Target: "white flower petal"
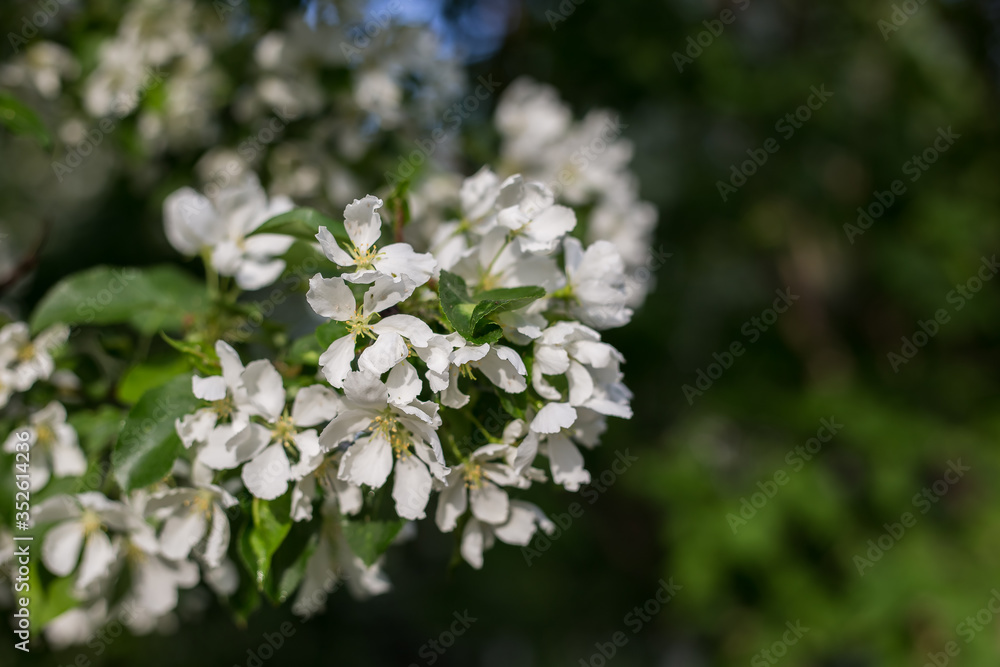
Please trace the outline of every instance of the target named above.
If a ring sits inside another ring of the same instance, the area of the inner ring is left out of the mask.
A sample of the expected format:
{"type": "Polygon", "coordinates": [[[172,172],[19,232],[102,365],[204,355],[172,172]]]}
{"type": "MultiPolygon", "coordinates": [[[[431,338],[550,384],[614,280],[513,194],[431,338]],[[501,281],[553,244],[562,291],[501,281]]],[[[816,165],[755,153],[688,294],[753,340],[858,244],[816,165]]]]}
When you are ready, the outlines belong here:
{"type": "Polygon", "coordinates": [[[266,448],[243,467],[241,477],[248,491],[256,497],[265,500],[274,500],[286,492],[291,478],[291,467],[287,456],[282,445],[278,444],[272,444],[266,448]]]}
{"type": "Polygon", "coordinates": [[[196,508],[185,508],[171,516],[165,521],[160,534],[160,541],[161,553],[166,557],[172,560],[179,560],[187,558],[193,547],[204,537],[206,530],[206,521],[204,513],[196,508]]]}
{"type": "Polygon", "coordinates": [[[460,551],[464,559],[475,569],[481,569],[483,565],[483,554],[486,541],[486,537],[483,526],[477,520],[469,520],[466,525],[461,540],[460,551]]]}
{"type": "Polygon", "coordinates": [[[47,569],[53,574],[60,577],[69,575],[75,568],[79,559],[84,537],[84,528],[81,521],[67,521],[52,528],[45,536],[42,548],[42,561],[47,569]]]}
{"type": "Polygon", "coordinates": [[[91,533],[86,539],[75,586],[79,590],[86,589],[94,582],[108,575],[112,564],[117,558],[117,553],[105,531],[98,530],[91,533]]]}
{"type": "Polygon", "coordinates": [[[416,399],[422,388],[422,383],[414,366],[407,361],[403,361],[392,369],[388,376],[386,384],[388,391],[389,402],[398,405],[408,405],[416,399]]]}
{"type": "Polygon", "coordinates": [[[374,343],[364,350],[358,358],[358,369],[366,371],[376,376],[380,376],[406,358],[408,354],[408,348],[403,338],[398,333],[390,332],[377,338],[374,343]]]}
{"type": "Polygon", "coordinates": [[[465,485],[464,475],[462,469],[453,469],[446,479],[447,486],[439,495],[435,519],[438,527],[442,532],[450,532],[455,529],[458,519],[465,513],[468,503],[467,489],[465,485]]]}
{"type": "Polygon", "coordinates": [[[416,347],[426,347],[435,335],[429,325],[422,320],[411,315],[397,314],[385,318],[375,324],[371,327],[374,332],[379,335],[390,332],[395,332],[408,340],[416,347]]]}
{"type": "Polygon", "coordinates": [[[419,520],[425,517],[425,509],[430,497],[432,486],[432,478],[426,466],[415,456],[406,456],[398,461],[395,466],[395,476],[392,495],[395,501],[396,512],[400,517],[410,520],[419,520]]]}
{"type": "Polygon", "coordinates": [[[533,432],[544,434],[550,434],[559,433],[562,429],[572,427],[577,418],[577,411],[567,403],[549,403],[540,410],[531,423],[530,427],[533,432]]]}
{"type": "Polygon", "coordinates": [[[348,334],[334,341],[324,353],[319,357],[319,365],[324,375],[333,387],[344,388],[346,379],[352,372],[352,363],[355,357],[356,341],[356,334],[348,334]]]}
{"type": "Polygon", "coordinates": [[[227,386],[223,376],[212,376],[203,378],[196,375],[192,377],[192,389],[193,393],[197,398],[208,401],[217,401],[226,398],[227,386]]]}
{"type": "Polygon", "coordinates": [[[228,517],[219,504],[213,502],[212,509],[211,526],[203,549],[202,556],[207,566],[211,569],[219,568],[226,554],[230,540],[230,527],[228,517]]]}
{"type": "Polygon", "coordinates": [[[569,491],[577,491],[580,485],[590,483],[590,474],[584,467],[584,459],[578,448],[569,439],[562,436],[556,436],[548,439],[547,446],[554,483],[561,484],[569,491]]]}
{"type": "Polygon", "coordinates": [[[342,464],[340,478],[359,486],[364,485],[374,488],[379,488],[384,485],[393,467],[393,454],[390,442],[382,433],[376,432],[369,437],[360,439],[345,455],[342,464]],[[343,464],[347,466],[346,471],[343,464]]]}
{"type": "Polygon", "coordinates": [[[355,315],[357,308],[356,300],[346,282],[341,277],[324,278],[318,273],[309,281],[310,287],[306,296],[308,303],[317,314],[338,321],[347,321],[355,315]]]}
{"type": "Polygon", "coordinates": [[[300,389],[296,395],[291,412],[291,417],[294,424],[300,427],[312,427],[331,420],[337,416],[342,404],[340,397],[330,389],[322,385],[312,385],[300,389]]]}
{"type": "Polygon", "coordinates": [[[509,499],[507,493],[493,483],[485,482],[481,486],[473,488],[469,491],[471,509],[474,516],[485,523],[494,524],[502,524],[507,520],[509,509],[509,499]]]}
{"type": "Polygon", "coordinates": [[[282,378],[270,361],[262,359],[249,363],[242,375],[242,381],[247,391],[247,395],[252,405],[256,409],[255,413],[272,422],[276,421],[280,416],[285,405],[285,392],[282,378]]]}
{"type": "Polygon", "coordinates": [[[354,265],[355,261],[339,244],[336,239],[326,226],[319,228],[316,238],[320,244],[325,256],[336,264],[343,267],[354,265]]]}
{"type": "Polygon", "coordinates": [[[381,237],[381,219],[377,211],[383,204],[382,200],[372,195],[368,195],[360,200],[355,200],[344,209],[344,225],[352,242],[358,251],[365,252],[381,237]]]}
{"type": "Polygon", "coordinates": [[[383,276],[376,279],[373,285],[364,295],[362,313],[366,317],[384,310],[399,303],[409,297],[413,292],[415,285],[410,279],[404,279],[398,282],[387,276],[383,276]]]}

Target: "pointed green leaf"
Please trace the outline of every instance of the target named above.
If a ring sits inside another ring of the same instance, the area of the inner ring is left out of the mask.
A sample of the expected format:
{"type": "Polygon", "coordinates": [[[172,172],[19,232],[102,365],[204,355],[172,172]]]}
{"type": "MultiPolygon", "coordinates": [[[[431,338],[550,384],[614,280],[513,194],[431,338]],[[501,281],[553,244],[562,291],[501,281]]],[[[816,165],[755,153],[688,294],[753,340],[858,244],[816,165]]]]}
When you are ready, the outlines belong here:
{"type": "Polygon", "coordinates": [[[183,447],[175,429],[175,420],[196,410],[202,404],[192,393],[190,373],[175,377],[164,385],[147,391],[130,411],[112,453],[112,462],[116,481],[126,491],[150,485],[168,474],[183,447]]]}
{"type": "Polygon", "coordinates": [[[353,552],[364,561],[366,565],[372,565],[388,548],[404,525],[406,521],[349,521],[345,519],[342,524],[344,535],[353,552]]]}
{"type": "Polygon", "coordinates": [[[546,294],[542,287],[529,287],[505,288],[483,291],[471,296],[465,282],[461,277],[446,271],[442,271],[439,283],[439,295],[443,312],[456,331],[472,343],[496,342],[502,333],[500,327],[488,319],[502,312],[523,308],[546,294]]]}
{"type": "Polygon", "coordinates": [[[190,318],[206,313],[209,303],[205,287],[192,276],[174,266],[166,265],[152,268],[116,268],[100,266],[69,276],[52,287],[36,308],[31,320],[32,329],[36,332],[58,322],[81,325],[129,324],[142,333],[151,334],[161,329],[172,331],[182,330],[190,318]]]}
{"type": "Polygon", "coordinates": [[[261,234],[281,234],[313,242],[316,242],[316,235],[320,227],[326,227],[336,239],[350,241],[343,223],[332,219],[311,208],[297,208],[277,216],[268,220],[250,234],[250,236],[261,234]]]}

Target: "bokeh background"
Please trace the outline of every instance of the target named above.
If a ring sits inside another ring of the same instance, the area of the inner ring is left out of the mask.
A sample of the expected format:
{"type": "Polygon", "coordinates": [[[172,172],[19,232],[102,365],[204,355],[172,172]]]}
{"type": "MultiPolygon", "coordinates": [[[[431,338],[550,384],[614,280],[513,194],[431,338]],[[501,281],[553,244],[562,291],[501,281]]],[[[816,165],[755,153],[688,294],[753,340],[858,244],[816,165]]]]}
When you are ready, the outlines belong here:
{"type": "MultiPolygon", "coordinates": [[[[1000,250],[998,86],[1000,82],[1000,3],[987,0],[809,3],[787,0],[433,1],[406,3],[405,21],[430,24],[473,79],[491,75],[503,85],[524,74],[555,86],[579,117],[592,108],[614,108],[626,124],[643,197],[660,209],[654,291],[631,325],[607,336],[627,357],[626,379],[636,396],[634,420],[615,423],[587,466],[599,478],[625,450],[638,459],[592,502],[556,489],[539,490],[534,499],[552,515],[579,501],[585,511],[529,564],[520,549],[501,545],[488,553],[484,570],[449,566],[452,540],[432,530],[389,555],[394,592],[360,604],[340,591],[324,615],[302,624],[285,608],[264,608],[239,628],[219,603],[191,598],[176,635],[118,639],[99,654],[89,649],[22,655],[0,642],[2,664],[70,665],[80,654],[93,665],[242,665],[287,620],[295,630],[269,664],[431,665],[420,649],[448,629],[457,611],[478,619],[435,664],[538,667],[605,664],[598,647],[623,630],[629,640],[607,664],[688,667],[781,664],[820,667],[945,664],[991,666],[1000,658],[1000,619],[987,605],[1000,588],[1000,379],[1000,281],[969,282],[1000,250]],[[635,634],[625,616],[672,577],[681,590],[635,634]],[[779,148],[724,200],[718,185],[773,136],[779,148]],[[834,94],[789,136],[775,126],[822,86],[834,94]],[[899,178],[906,188],[861,234],[847,227],[899,178]],[[892,357],[942,308],[948,317],[905,364],[892,357]],[[734,18],[689,64],[677,58],[728,8],[734,18]],[[941,127],[959,136],[926,170],[906,165],[933,145],[941,127]],[[807,460],[801,453],[824,420],[843,426],[807,460]],[[778,289],[799,297],[772,325],[765,323],[778,289]],[[737,341],[745,351],[720,375],[709,367],[737,341]],[[780,645],[790,623],[809,629],[795,644],[780,645]],[[707,389],[697,386],[700,371],[717,375],[707,389]],[[907,511],[915,518],[901,533],[894,526],[907,511]],[[969,470],[940,483],[957,462],[969,470]]],[[[26,165],[49,158],[24,138],[1,137],[0,201],[15,282],[5,286],[4,306],[25,314],[60,277],[95,264],[139,265],[181,260],[164,241],[159,205],[165,193],[190,182],[203,147],[169,148],[151,156],[133,119],[108,139],[124,157],[96,182],[74,178],[76,204],[67,207],[50,173],[29,179],[26,165]]],[[[118,2],[96,0],[69,6],[47,35],[91,63],[98,38],[114,32],[122,13],[118,2]]],[[[226,51],[226,67],[237,69],[257,37],[293,11],[318,11],[298,3],[246,1],[245,44],[226,51]]],[[[459,154],[467,174],[495,158],[497,139],[489,121],[494,98],[464,124],[459,154]]],[[[244,132],[228,102],[235,89],[207,87],[222,109],[215,142],[236,144],[244,132]]],[[[36,2],[3,2],[0,34],[16,33],[36,2]]],[[[368,165],[351,197],[381,184],[379,165],[368,165]]]]}

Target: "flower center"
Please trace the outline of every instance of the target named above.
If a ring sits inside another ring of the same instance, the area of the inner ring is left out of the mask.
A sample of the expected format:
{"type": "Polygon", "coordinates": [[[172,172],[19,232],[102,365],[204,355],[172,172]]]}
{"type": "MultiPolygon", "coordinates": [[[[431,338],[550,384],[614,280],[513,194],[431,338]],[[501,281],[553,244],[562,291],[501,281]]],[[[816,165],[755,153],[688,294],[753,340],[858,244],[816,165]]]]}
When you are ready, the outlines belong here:
{"type": "Polygon", "coordinates": [[[356,248],[351,248],[349,251],[356,263],[356,267],[360,269],[368,269],[373,268],[372,264],[374,260],[378,255],[378,251],[375,245],[371,245],[366,252],[362,252],[356,248]]]}
{"type": "Polygon", "coordinates": [[[235,411],[235,404],[232,398],[227,393],[226,398],[211,402],[211,409],[216,412],[220,419],[230,418],[235,411]]]}
{"type": "Polygon", "coordinates": [[[473,462],[467,462],[464,467],[463,472],[465,479],[465,484],[468,489],[477,489],[481,487],[483,482],[483,472],[481,464],[473,462]]]}
{"type": "Polygon", "coordinates": [[[277,441],[285,446],[294,445],[295,439],[297,432],[296,428],[290,416],[286,415],[282,415],[277,421],[271,431],[273,440],[277,441]]]}
{"type": "Polygon", "coordinates": [[[55,434],[52,428],[47,424],[40,424],[36,426],[36,443],[40,446],[45,447],[55,441],[55,434]]]}
{"type": "Polygon", "coordinates": [[[19,349],[17,355],[17,359],[21,362],[28,362],[36,356],[36,348],[33,343],[29,342],[19,349]]]}
{"type": "Polygon", "coordinates": [[[409,433],[399,425],[392,413],[390,408],[373,420],[372,429],[373,434],[380,433],[389,441],[397,459],[405,459],[411,454],[410,450],[409,433]]]}
{"type": "Polygon", "coordinates": [[[85,537],[90,535],[102,529],[103,524],[99,515],[91,510],[84,510],[81,520],[85,537]]]}

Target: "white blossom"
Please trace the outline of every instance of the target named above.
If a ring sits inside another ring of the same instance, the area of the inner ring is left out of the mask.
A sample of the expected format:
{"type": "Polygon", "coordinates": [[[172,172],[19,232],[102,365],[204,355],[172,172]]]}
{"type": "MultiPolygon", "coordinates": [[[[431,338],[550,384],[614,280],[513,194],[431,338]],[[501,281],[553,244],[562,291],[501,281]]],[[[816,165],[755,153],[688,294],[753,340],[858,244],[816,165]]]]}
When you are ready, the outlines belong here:
{"type": "Polygon", "coordinates": [[[251,234],[267,220],[293,208],[293,203],[287,197],[279,196],[269,199],[255,176],[251,174],[238,183],[219,191],[211,200],[188,187],[182,188],[168,196],[164,202],[164,224],[167,238],[178,251],[187,255],[196,255],[205,252],[209,253],[211,264],[220,275],[234,277],[239,288],[250,290],[259,289],[273,283],[281,274],[285,267],[285,261],[277,258],[287,252],[294,241],[293,237],[276,234],[251,234]]]}
{"type": "Polygon", "coordinates": [[[18,433],[27,432],[29,436],[29,452],[30,462],[28,470],[31,490],[35,491],[44,487],[52,476],[59,478],[84,475],[87,468],[86,456],[80,447],[76,430],[66,422],[67,414],[65,407],[57,401],[52,401],[47,406],[31,415],[28,426],[13,431],[4,442],[3,451],[10,453],[17,451],[18,433]]]}

